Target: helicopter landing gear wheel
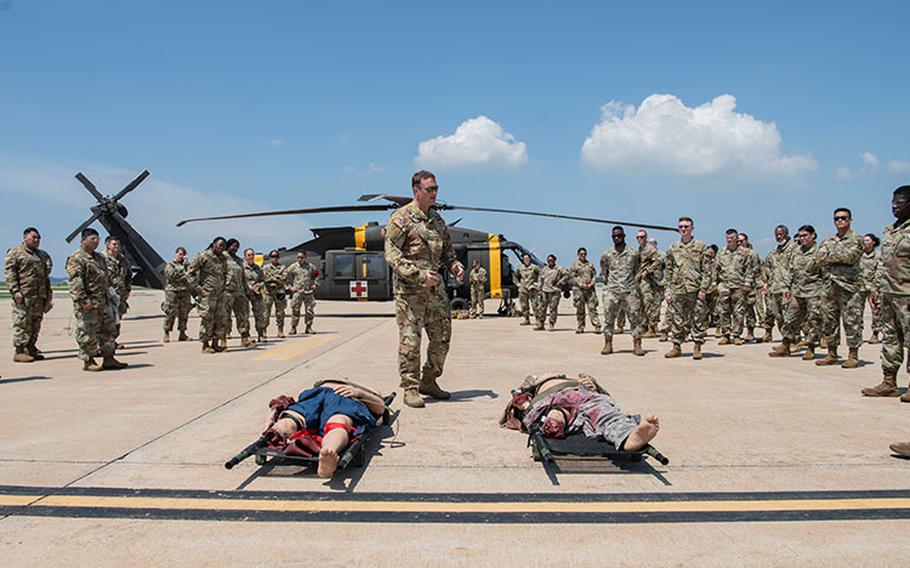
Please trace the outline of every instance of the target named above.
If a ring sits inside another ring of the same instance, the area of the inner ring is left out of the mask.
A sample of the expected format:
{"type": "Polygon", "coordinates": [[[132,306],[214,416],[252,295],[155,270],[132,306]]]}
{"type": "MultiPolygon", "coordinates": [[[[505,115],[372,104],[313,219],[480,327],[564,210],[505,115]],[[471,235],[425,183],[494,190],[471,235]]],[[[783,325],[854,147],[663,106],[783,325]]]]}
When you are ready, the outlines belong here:
{"type": "Polygon", "coordinates": [[[469,306],[468,307],[468,302],[465,298],[455,297],[450,300],[450,304],[451,310],[456,311],[467,310],[469,306]]]}

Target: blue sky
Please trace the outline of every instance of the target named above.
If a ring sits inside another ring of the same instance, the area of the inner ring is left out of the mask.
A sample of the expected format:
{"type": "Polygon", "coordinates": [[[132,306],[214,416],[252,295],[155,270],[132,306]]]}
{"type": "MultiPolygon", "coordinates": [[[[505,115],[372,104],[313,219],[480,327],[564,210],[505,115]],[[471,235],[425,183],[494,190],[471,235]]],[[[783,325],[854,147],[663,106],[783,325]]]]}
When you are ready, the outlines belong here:
{"type": "MultiPolygon", "coordinates": [[[[695,217],[697,237],[719,244],[728,225],[749,232],[760,253],[769,250],[773,225],[813,223],[823,236],[831,233],[831,208],[842,204],[853,208],[857,230],[878,232],[889,220],[890,191],[910,181],[910,46],[905,37],[910,5],[905,2],[767,2],[738,6],[730,2],[456,2],[327,2],[276,0],[265,2],[82,2],[2,0],[0,4],[0,193],[4,204],[0,235],[8,247],[19,241],[25,224],[41,228],[59,273],[70,249],[62,238],[87,217],[91,198],[72,177],[82,170],[110,195],[146,167],[153,175],[125,200],[131,219],[166,258],[178,243],[197,251],[213,234],[235,235],[260,250],[308,240],[308,227],[384,222],[384,215],[332,215],[212,224],[176,229],[173,223],[186,216],[351,203],[360,193],[407,193],[410,174],[422,165],[436,171],[444,199],[455,204],[529,209],[672,225],[680,213],[695,217]]],[[[466,213],[462,225],[502,233],[541,254],[554,252],[567,264],[580,244],[598,252],[608,245],[609,227],[466,213]]],[[[662,247],[675,236],[660,234],[662,247]]]]}

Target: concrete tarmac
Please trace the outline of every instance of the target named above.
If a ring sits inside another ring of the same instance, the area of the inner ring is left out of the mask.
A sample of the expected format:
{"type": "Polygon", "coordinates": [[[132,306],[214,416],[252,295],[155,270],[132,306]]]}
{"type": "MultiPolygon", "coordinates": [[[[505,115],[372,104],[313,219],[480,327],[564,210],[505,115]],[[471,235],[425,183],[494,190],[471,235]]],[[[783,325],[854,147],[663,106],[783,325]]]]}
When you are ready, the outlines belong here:
{"type": "MultiPolygon", "coordinates": [[[[394,401],[398,419],[374,438],[365,467],[351,467],[327,481],[289,467],[265,472],[250,459],[228,472],[222,463],[258,436],[268,416],[268,400],[280,394],[295,395],[318,379],[345,376],[388,393],[397,388],[397,331],[391,303],[318,302],[315,335],[287,337],[245,351],[234,338],[227,353],[203,356],[198,342],[161,343],[161,292],[137,290],[123,327],[121,359],[131,365],[124,371],[83,372],[70,333],[70,302],[58,295],[38,343],[48,360],[27,364],[0,363],[0,552],[19,566],[59,564],[228,565],[302,564],[339,565],[473,565],[484,563],[599,565],[618,561],[626,565],[779,566],[906,566],[910,550],[899,536],[910,528],[910,462],[890,455],[888,443],[910,439],[910,403],[860,397],[859,388],[880,382],[879,345],[862,346],[862,368],[819,367],[798,359],[769,359],[770,345],[719,346],[709,339],[702,362],[691,360],[691,343],[680,360],[664,360],[669,344],[645,339],[647,357],[633,357],[628,333],[615,338],[617,354],[600,356],[601,336],[575,333],[574,308],[564,299],[556,332],[533,331],[513,318],[453,321],[453,340],[441,385],[453,392],[453,398],[416,411],[394,401]],[[524,435],[496,425],[511,390],[527,375],[549,370],[590,373],[599,379],[628,412],[658,414],[662,429],[654,443],[672,463],[596,464],[596,473],[567,473],[532,461],[524,435]]],[[[11,346],[8,299],[0,302],[0,343],[11,346]]]]}

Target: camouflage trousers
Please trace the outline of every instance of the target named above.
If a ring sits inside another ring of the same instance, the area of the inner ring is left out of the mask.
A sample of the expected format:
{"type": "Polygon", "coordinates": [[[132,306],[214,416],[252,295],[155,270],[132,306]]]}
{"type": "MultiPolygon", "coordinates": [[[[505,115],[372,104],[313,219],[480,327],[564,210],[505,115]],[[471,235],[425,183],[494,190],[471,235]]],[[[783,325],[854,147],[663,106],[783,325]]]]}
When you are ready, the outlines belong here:
{"type": "Polygon", "coordinates": [[[192,306],[191,292],[187,291],[165,291],[165,299],[162,308],[165,314],[164,331],[168,332],[172,331],[176,320],[178,331],[185,332],[187,325],[188,316],[192,306]]]}
{"type": "Polygon", "coordinates": [[[249,336],[250,332],[250,305],[249,300],[245,293],[239,293],[228,296],[225,314],[225,328],[228,333],[231,329],[231,315],[233,317],[237,332],[243,337],[249,336]]]}
{"type": "Polygon", "coordinates": [[[430,384],[442,374],[446,357],[450,346],[452,326],[449,300],[442,286],[437,286],[431,291],[423,291],[415,293],[407,293],[400,290],[395,291],[396,322],[399,328],[398,362],[401,389],[416,389],[421,384],[430,384]],[[424,330],[428,338],[427,357],[421,373],[420,357],[421,337],[424,330]]]}
{"type": "Polygon", "coordinates": [[[722,336],[729,338],[741,338],[747,310],[752,308],[747,307],[747,300],[748,294],[741,289],[729,289],[725,287],[718,290],[717,309],[718,319],[717,324],[722,336]]]}
{"type": "Polygon", "coordinates": [[[864,292],[864,306],[867,302],[870,307],[871,313],[871,331],[874,333],[882,333],[882,309],[881,296],[878,294],[871,294],[867,292],[864,292]]]}
{"type": "Polygon", "coordinates": [[[605,338],[612,338],[614,331],[614,327],[620,310],[624,311],[630,322],[630,332],[635,340],[639,338],[643,335],[639,318],[640,310],[640,303],[637,292],[633,290],[629,292],[604,292],[604,298],[605,324],[603,330],[605,338]]]}
{"type": "Polygon", "coordinates": [[[39,334],[44,315],[44,310],[45,304],[43,300],[37,299],[28,299],[24,302],[19,304],[14,301],[12,303],[12,313],[13,345],[17,348],[34,348],[39,334]]]}
{"type": "Polygon", "coordinates": [[[719,326],[720,319],[719,316],[720,303],[718,298],[719,294],[715,292],[706,294],[705,304],[707,313],[706,330],[713,326],[719,326]]]}
{"type": "Polygon", "coordinates": [[[577,327],[582,330],[585,326],[586,310],[592,326],[596,329],[600,329],[599,306],[595,289],[582,289],[577,287],[572,289],[573,303],[576,309],[577,327]]]}
{"type": "Polygon", "coordinates": [[[862,292],[850,292],[831,281],[826,297],[822,303],[822,320],[823,330],[828,348],[836,348],[840,342],[840,324],[842,320],[847,345],[850,350],[858,349],[862,344],[864,298],[862,292]]]}
{"type": "Polygon", "coordinates": [[[472,285],[470,289],[471,298],[470,315],[479,317],[484,315],[484,299],[485,293],[484,284],[472,285]]]}
{"type": "Polygon", "coordinates": [[[212,341],[219,337],[226,336],[229,330],[229,326],[225,324],[226,319],[229,324],[229,308],[228,304],[229,296],[221,292],[214,292],[206,290],[199,297],[197,303],[197,308],[200,318],[200,328],[199,337],[200,341],[212,341]]]}
{"type": "Polygon", "coordinates": [[[679,344],[683,343],[690,334],[694,343],[699,345],[704,343],[708,316],[708,308],[706,302],[698,298],[698,292],[689,292],[685,293],[673,293],[670,301],[672,306],[671,330],[670,334],[674,343],[679,344]]]}
{"type": "Polygon", "coordinates": [[[536,317],[539,307],[538,309],[539,298],[536,290],[532,292],[530,290],[519,288],[519,303],[522,317],[529,320],[532,316],[536,317]]]}
{"type": "Polygon", "coordinates": [[[784,299],[784,293],[769,292],[765,296],[765,308],[764,327],[767,329],[774,329],[775,323],[783,334],[787,303],[784,299]]]}
{"type": "Polygon", "coordinates": [[[257,332],[264,335],[264,333],[268,325],[268,318],[265,311],[265,305],[263,297],[255,292],[250,300],[250,306],[254,319],[255,325],[257,332]]]}
{"type": "Polygon", "coordinates": [[[624,305],[620,305],[617,312],[614,325],[616,329],[623,329],[628,318],[627,319],[626,309],[624,305]]]}
{"type": "Polygon", "coordinates": [[[272,307],[274,304],[275,317],[277,328],[280,332],[283,332],[285,315],[287,304],[287,299],[283,292],[280,294],[267,292],[264,298],[264,311],[266,322],[266,329],[271,317],[272,307]]]}
{"type": "Polygon", "coordinates": [[[561,292],[556,291],[554,292],[542,292],[537,315],[538,323],[542,324],[548,321],[550,325],[555,325],[558,317],[558,308],[561,292]]]}
{"type": "Polygon", "coordinates": [[[86,362],[99,355],[103,356],[112,355],[115,347],[116,331],[112,310],[109,306],[97,307],[90,310],[85,310],[78,304],[73,307],[76,324],[74,335],[79,348],[79,359],[86,362]]]}
{"type": "Polygon", "coordinates": [[[316,302],[314,293],[297,292],[293,295],[291,303],[291,328],[296,329],[299,323],[301,312],[301,306],[304,306],[304,320],[307,327],[312,326],[315,315],[315,306],[316,302]]]}
{"type": "MultiPolygon", "coordinates": [[[[896,375],[904,361],[904,351],[909,347],[910,339],[910,297],[887,294],[881,294],[882,316],[882,338],[881,361],[882,370],[885,375],[896,375]]],[[[907,361],[908,372],[910,370],[910,357],[907,361]]]]}
{"type": "Polygon", "coordinates": [[[754,328],[757,321],[762,321],[762,318],[756,318],[758,298],[755,290],[751,290],[744,295],[744,323],[746,328],[754,328]]]}
{"type": "MultiPolygon", "coordinates": [[[[805,334],[806,343],[812,348],[817,344],[822,332],[822,297],[791,297],[789,303],[784,302],[784,324],[781,331],[784,337],[792,343],[798,341],[801,333],[805,334]]],[[[783,293],[780,298],[783,300],[783,293]]]]}
{"type": "Polygon", "coordinates": [[[665,302],[665,308],[661,316],[659,327],[659,332],[669,334],[671,330],[672,325],[673,313],[673,306],[672,302],[665,302]]]}
{"type": "Polygon", "coordinates": [[[641,281],[638,286],[639,296],[641,300],[641,324],[643,329],[651,329],[656,331],[659,327],[660,319],[660,308],[663,295],[660,287],[654,285],[649,281],[641,281]]]}

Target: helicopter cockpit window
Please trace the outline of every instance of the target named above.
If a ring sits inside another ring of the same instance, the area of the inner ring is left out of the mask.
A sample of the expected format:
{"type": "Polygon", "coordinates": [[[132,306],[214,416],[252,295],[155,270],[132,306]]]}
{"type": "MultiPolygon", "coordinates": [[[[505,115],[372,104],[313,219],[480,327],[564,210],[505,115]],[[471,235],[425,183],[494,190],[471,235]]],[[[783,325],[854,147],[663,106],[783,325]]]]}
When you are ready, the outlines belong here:
{"type": "Polygon", "coordinates": [[[376,280],[385,278],[386,272],[387,270],[385,261],[382,255],[377,254],[375,255],[362,255],[362,261],[363,265],[361,275],[365,275],[366,278],[376,280]]]}
{"type": "Polygon", "coordinates": [[[354,255],[336,255],[334,265],[334,274],[335,278],[344,279],[354,279],[354,255]]]}

